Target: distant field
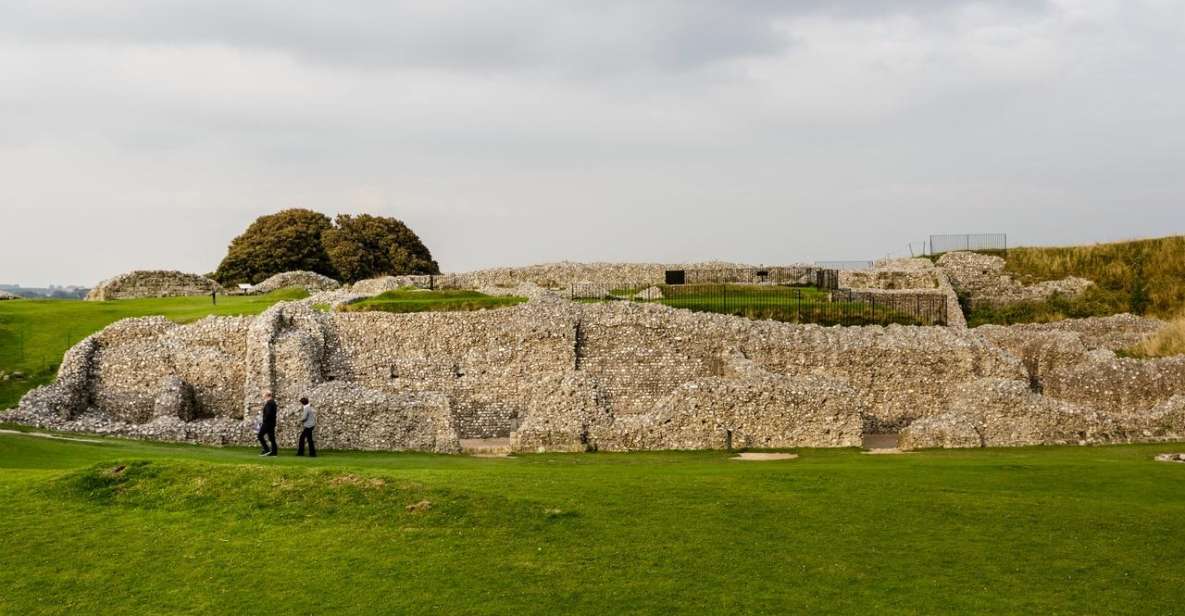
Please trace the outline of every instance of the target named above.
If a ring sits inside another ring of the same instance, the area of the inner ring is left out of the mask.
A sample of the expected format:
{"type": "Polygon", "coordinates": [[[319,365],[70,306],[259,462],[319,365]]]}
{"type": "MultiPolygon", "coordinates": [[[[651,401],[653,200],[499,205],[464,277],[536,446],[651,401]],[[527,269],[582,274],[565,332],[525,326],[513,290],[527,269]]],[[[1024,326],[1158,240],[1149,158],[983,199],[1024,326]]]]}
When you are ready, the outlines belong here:
{"type": "Polygon", "coordinates": [[[87,336],[120,319],[154,315],[161,315],[180,323],[189,322],[211,315],[256,315],[279,301],[306,298],[308,293],[301,289],[284,289],[270,294],[257,296],[222,296],[214,306],[209,296],[137,299],[91,302],[76,300],[13,300],[0,302],[0,370],[25,372],[27,379],[0,381],[0,409],[15,406],[24,393],[35,386],[51,381],[64,352],[87,336]]]}
{"type": "Polygon", "coordinates": [[[342,311],[379,311],[395,313],[404,313],[434,311],[468,311],[495,308],[515,305],[527,301],[525,297],[509,296],[493,296],[466,290],[433,290],[403,289],[389,291],[361,301],[343,306],[342,311]]]}
{"type": "Polygon", "coordinates": [[[1185,604],[1185,465],[1153,462],[1155,452],[1185,450],[1185,445],[930,451],[900,456],[868,456],[852,450],[801,450],[793,461],[737,462],[726,451],[532,455],[503,459],[413,454],[327,452],[317,459],[295,458],[288,449],[265,461],[246,448],[222,449],[101,439],[93,444],[0,433],[0,614],[382,614],[395,613],[630,614],[845,613],[876,614],[1173,614],[1185,604]]]}

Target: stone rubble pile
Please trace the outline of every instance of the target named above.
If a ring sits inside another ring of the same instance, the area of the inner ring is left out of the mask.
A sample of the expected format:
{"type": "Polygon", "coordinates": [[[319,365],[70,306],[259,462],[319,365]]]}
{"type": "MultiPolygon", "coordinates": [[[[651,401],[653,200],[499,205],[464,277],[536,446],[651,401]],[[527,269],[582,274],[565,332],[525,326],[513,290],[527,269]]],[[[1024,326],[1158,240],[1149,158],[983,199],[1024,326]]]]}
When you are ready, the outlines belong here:
{"type": "Polygon", "coordinates": [[[339,282],[329,277],[310,271],[292,271],[275,274],[251,288],[251,294],[264,294],[286,288],[297,287],[302,288],[311,294],[326,291],[332,291],[341,287],[339,282]]]}
{"type": "Polygon", "coordinates": [[[91,301],[102,301],[122,299],[206,295],[216,292],[220,294],[224,292],[223,288],[216,282],[204,276],[176,271],[132,271],[103,281],[90,291],[85,299],[91,301]]]}
{"type": "Polygon", "coordinates": [[[1004,273],[1005,261],[1002,257],[971,252],[959,251],[942,254],[936,264],[945,272],[954,288],[966,295],[971,305],[981,304],[996,306],[1028,301],[1044,300],[1056,295],[1075,298],[1094,284],[1086,279],[1074,277],[1026,285],[1004,273]]]}

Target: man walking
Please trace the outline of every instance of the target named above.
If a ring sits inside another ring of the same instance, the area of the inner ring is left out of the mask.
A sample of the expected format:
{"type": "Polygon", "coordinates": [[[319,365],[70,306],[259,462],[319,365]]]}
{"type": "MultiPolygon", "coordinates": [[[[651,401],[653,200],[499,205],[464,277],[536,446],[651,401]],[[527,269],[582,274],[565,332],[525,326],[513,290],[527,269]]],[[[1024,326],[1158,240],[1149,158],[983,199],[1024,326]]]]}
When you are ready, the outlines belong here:
{"type": "Polygon", "coordinates": [[[273,398],[273,393],[269,390],[265,390],[263,395],[265,401],[263,409],[259,431],[257,437],[263,449],[260,456],[278,456],[278,449],[275,435],[277,412],[277,406],[273,398]],[[270,448],[268,442],[270,439],[270,448]]]}
{"type": "Polygon", "coordinates": [[[302,405],[302,412],[301,416],[302,430],[298,444],[298,456],[303,456],[306,442],[307,440],[309,451],[309,457],[317,457],[313,434],[316,424],[316,411],[311,405],[307,397],[302,397],[300,401],[302,405]]]}

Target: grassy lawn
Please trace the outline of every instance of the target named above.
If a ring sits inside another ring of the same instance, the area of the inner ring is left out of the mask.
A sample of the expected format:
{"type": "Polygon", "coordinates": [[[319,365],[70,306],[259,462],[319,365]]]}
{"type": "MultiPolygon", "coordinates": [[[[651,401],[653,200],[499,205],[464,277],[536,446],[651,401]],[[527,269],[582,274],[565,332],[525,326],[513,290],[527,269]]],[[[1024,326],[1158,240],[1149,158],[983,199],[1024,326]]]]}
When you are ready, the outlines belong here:
{"type": "Polygon", "coordinates": [[[527,298],[514,296],[491,296],[474,291],[462,290],[441,290],[401,289],[388,291],[373,297],[341,307],[345,311],[381,311],[395,313],[401,313],[435,311],[469,311],[509,306],[525,302],[527,298]]]}
{"type": "Polygon", "coordinates": [[[799,460],[755,463],[728,460],[725,452],[557,455],[488,459],[431,455],[329,452],[314,460],[289,455],[260,461],[251,451],[106,440],[91,444],[0,433],[0,614],[261,613],[875,613],[1175,613],[1185,602],[1185,466],[1152,462],[1155,452],[1185,449],[1185,445],[921,452],[904,456],[865,456],[851,450],[802,450],[799,460]]]}
{"type": "Polygon", "coordinates": [[[153,315],[161,315],[180,323],[192,321],[211,315],[238,315],[257,314],[279,301],[307,298],[305,290],[293,288],[257,296],[219,296],[217,305],[212,305],[209,296],[137,299],[94,302],[75,300],[15,300],[0,302],[0,370],[25,372],[27,379],[0,381],[0,410],[14,406],[28,389],[52,380],[58,364],[66,350],[87,336],[120,319],[153,315]]]}

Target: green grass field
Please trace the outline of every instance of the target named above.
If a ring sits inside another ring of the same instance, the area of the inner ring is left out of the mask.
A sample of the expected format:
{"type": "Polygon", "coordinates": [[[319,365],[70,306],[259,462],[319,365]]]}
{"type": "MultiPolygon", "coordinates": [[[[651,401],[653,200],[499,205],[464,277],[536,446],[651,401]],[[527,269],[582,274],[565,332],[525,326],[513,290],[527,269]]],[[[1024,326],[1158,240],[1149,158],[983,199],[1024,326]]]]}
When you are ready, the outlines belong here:
{"type": "Polygon", "coordinates": [[[0,433],[0,614],[139,614],[634,613],[1086,613],[1171,614],[1185,603],[1185,466],[1151,461],[1156,452],[1185,449],[1185,445],[937,451],[898,456],[867,456],[852,450],[803,450],[796,461],[738,462],[723,452],[537,455],[497,460],[433,455],[329,452],[316,460],[290,456],[261,460],[252,451],[107,440],[89,444],[0,433]]]}
{"type": "Polygon", "coordinates": [[[525,297],[509,296],[493,296],[469,290],[443,290],[401,289],[388,291],[367,299],[343,306],[343,311],[379,311],[395,313],[403,313],[433,311],[468,311],[504,307],[518,304],[527,301],[525,297]]]}
{"type": "Polygon", "coordinates": [[[213,305],[209,296],[137,299],[96,302],[73,300],[13,300],[0,302],[0,369],[7,372],[20,371],[26,375],[26,379],[0,381],[0,410],[14,406],[25,392],[35,386],[51,381],[55,375],[57,366],[66,350],[87,336],[120,319],[156,315],[161,315],[180,323],[189,322],[211,315],[242,315],[257,314],[279,301],[306,298],[308,293],[301,289],[284,289],[267,295],[219,297],[217,305],[213,305]]]}

